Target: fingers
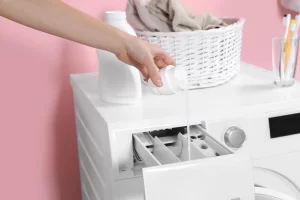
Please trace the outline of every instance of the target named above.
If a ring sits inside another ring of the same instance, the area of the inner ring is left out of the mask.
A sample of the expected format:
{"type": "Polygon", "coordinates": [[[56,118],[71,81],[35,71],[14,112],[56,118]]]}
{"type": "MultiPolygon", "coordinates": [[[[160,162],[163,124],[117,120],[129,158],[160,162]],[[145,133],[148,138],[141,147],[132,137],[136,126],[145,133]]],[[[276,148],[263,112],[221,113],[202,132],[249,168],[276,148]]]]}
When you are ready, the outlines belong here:
{"type": "Polygon", "coordinates": [[[146,81],[147,80],[149,79],[149,75],[147,67],[142,64],[138,63],[138,62],[131,58],[128,58],[127,62],[124,62],[131,65],[135,67],[140,71],[146,81]]]}
{"type": "Polygon", "coordinates": [[[155,58],[155,62],[156,66],[160,69],[163,68],[167,66],[164,62],[163,60],[156,60],[155,58]]]}
{"type": "Polygon", "coordinates": [[[146,81],[148,81],[149,77],[149,75],[148,70],[146,66],[143,66],[140,68],[139,69],[143,76],[146,81]]]}
{"type": "Polygon", "coordinates": [[[163,83],[162,82],[161,77],[158,71],[158,69],[155,63],[154,62],[153,57],[149,55],[145,58],[145,60],[144,65],[146,66],[148,71],[149,77],[152,81],[157,87],[162,87],[163,83]]]}
{"type": "Polygon", "coordinates": [[[157,57],[159,58],[167,65],[171,65],[175,66],[176,64],[175,60],[165,52],[163,52],[157,57]]]}
{"type": "Polygon", "coordinates": [[[176,66],[176,63],[174,59],[168,55],[166,55],[163,59],[164,63],[167,65],[171,65],[176,66]]]}
{"type": "Polygon", "coordinates": [[[172,65],[175,66],[176,64],[175,60],[165,51],[159,47],[157,47],[154,53],[154,56],[156,60],[160,60],[163,61],[166,66],[168,65],[172,65]]]}

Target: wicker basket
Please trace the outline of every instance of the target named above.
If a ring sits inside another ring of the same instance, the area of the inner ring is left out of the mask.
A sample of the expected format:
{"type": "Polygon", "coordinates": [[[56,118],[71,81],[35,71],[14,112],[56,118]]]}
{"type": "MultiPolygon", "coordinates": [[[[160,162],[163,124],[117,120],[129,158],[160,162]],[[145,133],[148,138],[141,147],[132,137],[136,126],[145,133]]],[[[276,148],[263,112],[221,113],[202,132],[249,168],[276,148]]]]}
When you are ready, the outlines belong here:
{"type": "Polygon", "coordinates": [[[189,89],[194,89],[212,87],[220,85],[228,81],[236,75],[237,75],[240,70],[240,60],[243,26],[245,21],[244,19],[230,18],[222,18],[227,22],[228,26],[217,29],[206,30],[186,32],[136,32],[139,38],[158,45],[168,52],[176,61],[177,66],[184,67],[187,71],[189,82],[189,89]]]}

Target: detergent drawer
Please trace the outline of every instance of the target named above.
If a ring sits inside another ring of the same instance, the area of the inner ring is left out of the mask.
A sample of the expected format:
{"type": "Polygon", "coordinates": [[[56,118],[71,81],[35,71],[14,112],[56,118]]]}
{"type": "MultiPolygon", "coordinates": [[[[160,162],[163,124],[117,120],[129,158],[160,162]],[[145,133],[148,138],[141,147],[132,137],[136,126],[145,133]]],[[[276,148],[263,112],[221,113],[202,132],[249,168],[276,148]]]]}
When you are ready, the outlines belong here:
{"type": "Polygon", "coordinates": [[[186,131],[181,129],[163,130],[164,131],[148,132],[138,133],[133,135],[133,146],[135,155],[138,161],[142,161],[147,167],[153,166],[182,162],[190,160],[201,159],[220,156],[223,155],[232,154],[231,150],[226,147],[220,143],[207,133],[205,129],[200,125],[195,125],[190,127],[190,148],[188,145],[188,137],[186,131]],[[190,155],[189,152],[189,147],[190,149],[190,155]]]}
{"type": "Polygon", "coordinates": [[[204,199],[209,200],[221,199],[236,200],[254,200],[254,185],[252,167],[252,162],[250,157],[242,154],[232,154],[232,152],[208,134],[204,128],[199,125],[191,126],[191,137],[188,139],[187,134],[181,131],[157,132],[146,132],[133,134],[133,146],[136,159],[135,163],[137,167],[140,161],[141,171],[142,178],[143,176],[145,200],[164,200],[166,199],[179,200],[185,199],[194,200],[204,199]],[[188,141],[190,138],[190,155],[188,148],[188,141]]]}

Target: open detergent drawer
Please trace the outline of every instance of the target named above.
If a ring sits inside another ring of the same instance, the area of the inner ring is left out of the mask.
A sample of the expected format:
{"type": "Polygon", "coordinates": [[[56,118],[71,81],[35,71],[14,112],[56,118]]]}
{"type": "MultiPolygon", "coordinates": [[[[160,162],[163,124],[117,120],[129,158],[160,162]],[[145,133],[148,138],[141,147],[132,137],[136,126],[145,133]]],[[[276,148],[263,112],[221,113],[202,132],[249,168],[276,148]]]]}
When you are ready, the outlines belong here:
{"type": "Polygon", "coordinates": [[[164,200],[168,199],[177,200],[181,200],[185,199],[192,200],[197,200],[201,199],[208,200],[228,200],[254,200],[254,187],[252,167],[252,162],[250,157],[242,154],[234,154],[227,148],[207,133],[205,129],[199,125],[191,126],[191,133],[190,160],[188,150],[188,138],[183,129],[177,129],[133,134],[133,146],[137,167],[139,162],[143,163],[141,168],[144,184],[144,192],[146,200],[164,200]]]}

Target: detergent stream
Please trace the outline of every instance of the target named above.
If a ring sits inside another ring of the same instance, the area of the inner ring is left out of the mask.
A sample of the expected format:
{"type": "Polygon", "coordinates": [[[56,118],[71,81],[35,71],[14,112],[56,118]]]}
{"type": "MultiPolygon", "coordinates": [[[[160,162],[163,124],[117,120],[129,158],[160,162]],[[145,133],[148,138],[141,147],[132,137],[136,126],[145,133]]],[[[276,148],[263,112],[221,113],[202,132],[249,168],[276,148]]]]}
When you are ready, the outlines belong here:
{"type": "Polygon", "coordinates": [[[190,149],[191,143],[190,131],[189,112],[189,98],[188,81],[188,77],[186,77],[185,85],[184,88],[185,102],[186,116],[187,130],[188,146],[188,150],[187,148],[188,154],[188,160],[191,160],[191,153],[190,149]]]}

